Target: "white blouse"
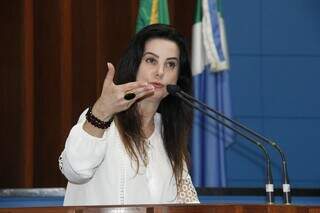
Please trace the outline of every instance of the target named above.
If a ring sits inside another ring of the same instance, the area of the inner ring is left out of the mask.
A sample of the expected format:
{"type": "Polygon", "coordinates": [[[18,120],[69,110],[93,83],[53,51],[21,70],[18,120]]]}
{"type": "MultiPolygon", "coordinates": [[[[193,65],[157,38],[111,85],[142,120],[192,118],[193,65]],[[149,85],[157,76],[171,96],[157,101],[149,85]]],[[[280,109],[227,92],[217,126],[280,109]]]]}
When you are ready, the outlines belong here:
{"type": "Polygon", "coordinates": [[[97,138],[90,135],[84,131],[82,127],[85,121],[85,114],[85,110],[80,117],[78,122],[71,130],[67,139],[64,150],[59,158],[59,166],[61,171],[69,181],[67,187],[65,196],[64,205],[112,205],[135,204],[153,204],[176,203],[199,203],[197,195],[186,166],[184,170],[182,186],[178,190],[172,168],[165,150],[161,134],[161,116],[157,113],[154,118],[155,125],[155,129],[151,136],[147,140],[148,144],[147,153],[147,167],[143,163],[139,163],[139,172],[136,171],[136,163],[132,161],[126,151],[114,122],[111,125],[105,132],[102,138],[97,138]]]}

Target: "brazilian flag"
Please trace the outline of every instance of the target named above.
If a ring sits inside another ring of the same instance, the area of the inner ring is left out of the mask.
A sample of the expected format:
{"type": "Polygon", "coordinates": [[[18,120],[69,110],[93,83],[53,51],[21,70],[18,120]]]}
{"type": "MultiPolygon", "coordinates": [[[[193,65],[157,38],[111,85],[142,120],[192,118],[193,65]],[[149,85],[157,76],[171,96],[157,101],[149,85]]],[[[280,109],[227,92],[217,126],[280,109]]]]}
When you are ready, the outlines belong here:
{"type": "Polygon", "coordinates": [[[139,8],[136,27],[136,32],[137,32],[147,25],[158,23],[166,24],[170,24],[170,20],[169,16],[167,0],[140,0],[139,4],[139,8]]]}

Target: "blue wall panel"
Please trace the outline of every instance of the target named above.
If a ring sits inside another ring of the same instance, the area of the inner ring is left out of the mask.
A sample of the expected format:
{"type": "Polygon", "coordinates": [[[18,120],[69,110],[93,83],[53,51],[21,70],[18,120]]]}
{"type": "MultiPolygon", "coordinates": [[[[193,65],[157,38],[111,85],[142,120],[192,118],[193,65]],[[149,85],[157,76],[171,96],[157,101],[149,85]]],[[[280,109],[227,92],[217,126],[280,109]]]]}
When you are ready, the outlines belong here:
{"type": "MultiPolygon", "coordinates": [[[[256,146],[249,142],[241,136],[237,136],[236,141],[227,148],[226,156],[227,174],[227,182],[229,187],[249,186],[252,187],[264,187],[265,167],[265,160],[264,156],[260,150],[256,146]]],[[[262,118],[239,118],[236,120],[256,131],[262,133],[263,129],[262,118]]]]}
{"type": "Polygon", "coordinates": [[[232,104],[234,113],[238,116],[261,116],[262,114],[261,84],[260,81],[261,76],[260,67],[260,58],[255,56],[231,56],[230,84],[232,93],[231,94],[232,104]]]}
{"type": "Polygon", "coordinates": [[[244,0],[240,1],[228,0],[223,0],[223,11],[225,11],[224,16],[226,24],[226,30],[228,34],[228,40],[230,52],[233,54],[235,53],[240,54],[256,54],[260,53],[261,46],[260,13],[261,0],[244,0]]]}
{"type": "Polygon", "coordinates": [[[267,1],[262,1],[262,49],[264,54],[290,54],[288,55],[297,54],[320,54],[320,26],[319,22],[320,18],[320,0],[269,0],[267,1]]]}
{"type": "MultiPolygon", "coordinates": [[[[319,149],[319,143],[320,133],[319,129],[320,125],[320,119],[282,119],[264,119],[264,124],[265,134],[275,139],[280,146],[285,150],[288,160],[289,173],[293,187],[315,187],[320,188],[320,169],[319,165],[320,160],[319,149]]],[[[273,159],[278,160],[276,169],[280,167],[280,160],[278,156],[274,155],[273,159]]],[[[280,178],[279,170],[274,169],[276,179],[280,178]]]]}
{"type": "Polygon", "coordinates": [[[320,80],[320,57],[263,57],[262,62],[263,90],[261,95],[262,95],[264,102],[265,116],[271,116],[310,117],[320,117],[320,99],[317,94],[320,89],[319,78],[320,80]]]}
{"type": "MultiPolygon", "coordinates": [[[[231,95],[234,117],[266,136],[277,140],[288,156],[289,173],[294,187],[315,187],[320,188],[320,171],[318,164],[320,157],[318,153],[320,149],[320,100],[319,96],[320,86],[318,82],[320,78],[320,0],[245,0],[241,1],[223,0],[223,8],[230,52],[231,69],[230,74],[231,95]]],[[[227,181],[229,187],[244,187],[251,186],[260,187],[264,185],[264,165],[261,153],[256,149],[247,143],[243,143],[243,138],[237,137],[235,143],[226,148],[227,170],[227,181]]],[[[281,182],[280,158],[276,152],[271,151],[271,156],[273,160],[273,169],[276,186],[281,182]]]]}

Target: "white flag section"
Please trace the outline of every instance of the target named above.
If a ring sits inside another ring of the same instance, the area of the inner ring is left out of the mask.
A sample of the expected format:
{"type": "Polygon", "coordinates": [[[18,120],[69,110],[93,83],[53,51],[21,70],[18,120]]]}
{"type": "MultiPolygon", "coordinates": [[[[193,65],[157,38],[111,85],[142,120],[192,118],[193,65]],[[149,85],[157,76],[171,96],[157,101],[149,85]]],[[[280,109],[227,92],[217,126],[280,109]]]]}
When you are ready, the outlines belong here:
{"type": "MultiPolygon", "coordinates": [[[[230,117],[231,115],[231,109],[229,83],[229,65],[223,19],[221,14],[218,10],[218,0],[198,0],[196,5],[195,20],[192,31],[192,66],[194,90],[194,96],[199,100],[214,108],[218,111],[230,117]]],[[[191,145],[192,171],[193,181],[196,186],[201,187],[226,187],[225,156],[224,158],[225,147],[233,141],[233,136],[232,131],[217,123],[195,110],[191,145]]]]}
{"type": "Polygon", "coordinates": [[[192,53],[192,63],[191,61],[192,74],[195,75],[199,74],[202,72],[203,72],[205,64],[207,63],[205,57],[205,55],[202,36],[202,22],[197,22],[193,25],[192,34],[192,50],[191,55],[192,53]]]}
{"type": "Polygon", "coordinates": [[[228,55],[226,38],[224,25],[224,21],[221,14],[218,10],[217,6],[217,2],[214,0],[202,0],[202,20],[200,22],[196,22],[193,27],[193,46],[198,48],[193,48],[192,53],[193,59],[192,57],[193,74],[195,75],[200,73],[205,65],[210,65],[210,69],[215,72],[223,71],[229,69],[229,62],[228,55]]]}

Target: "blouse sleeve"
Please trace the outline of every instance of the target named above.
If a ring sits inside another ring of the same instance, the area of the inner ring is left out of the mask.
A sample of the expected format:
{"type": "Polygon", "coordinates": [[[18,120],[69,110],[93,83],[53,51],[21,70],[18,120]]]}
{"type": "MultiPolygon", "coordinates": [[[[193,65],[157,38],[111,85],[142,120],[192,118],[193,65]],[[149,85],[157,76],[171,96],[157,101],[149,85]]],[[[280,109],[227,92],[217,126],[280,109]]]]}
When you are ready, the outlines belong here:
{"type": "Polygon", "coordinates": [[[81,115],[77,124],[72,128],[66,141],[65,147],[59,158],[59,167],[61,171],[69,181],[73,183],[80,184],[88,182],[93,176],[96,170],[99,166],[103,160],[106,152],[107,147],[107,143],[105,139],[107,134],[107,129],[102,138],[99,138],[92,136],[83,130],[83,125],[85,121],[85,116],[87,109],[81,115]]]}
{"type": "Polygon", "coordinates": [[[200,203],[198,197],[197,193],[193,184],[186,165],[185,163],[185,170],[184,168],[183,176],[181,182],[178,186],[178,190],[177,199],[178,203],[200,203]]]}

